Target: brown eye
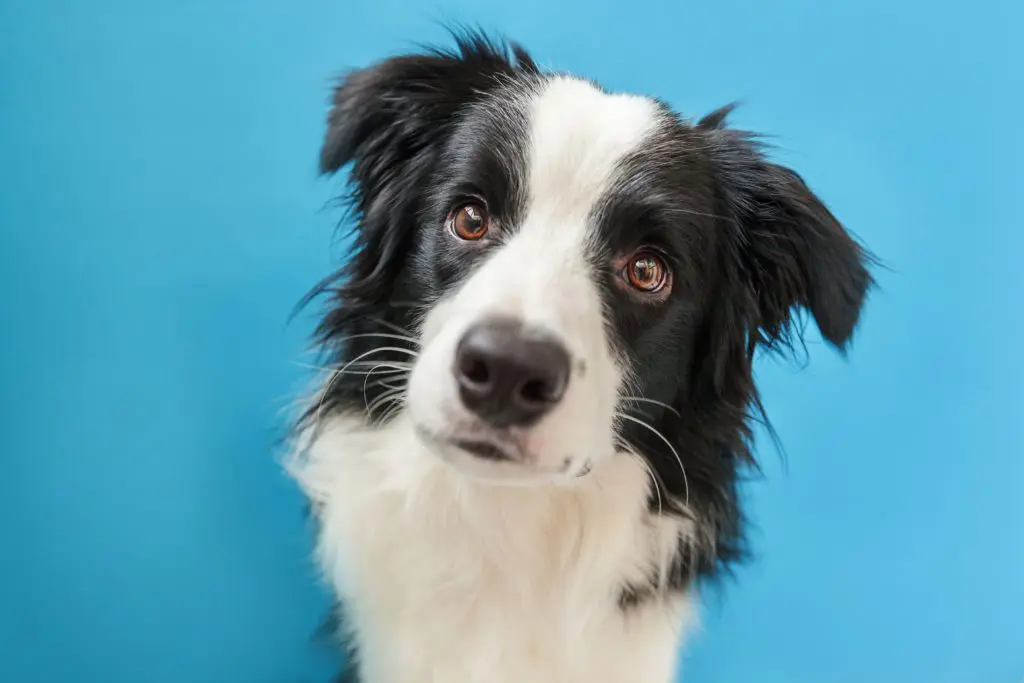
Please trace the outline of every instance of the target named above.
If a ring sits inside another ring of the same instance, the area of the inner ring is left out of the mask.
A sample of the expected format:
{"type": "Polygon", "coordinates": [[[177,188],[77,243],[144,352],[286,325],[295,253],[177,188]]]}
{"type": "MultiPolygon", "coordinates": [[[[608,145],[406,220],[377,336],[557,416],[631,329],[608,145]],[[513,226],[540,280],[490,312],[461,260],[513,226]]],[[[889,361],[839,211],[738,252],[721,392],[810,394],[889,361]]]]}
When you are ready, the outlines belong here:
{"type": "Polygon", "coordinates": [[[624,274],[626,280],[634,288],[645,293],[656,293],[663,289],[669,280],[669,270],[663,259],[655,253],[648,251],[640,251],[633,255],[627,263],[624,274]]]}
{"type": "Polygon", "coordinates": [[[489,218],[484,206],[479,203],[471,202],[461,206],[451,213],[448,222],[452,232],[461,239],[469,241],[479,240],[487,234],[489,227],[489,218]]]}

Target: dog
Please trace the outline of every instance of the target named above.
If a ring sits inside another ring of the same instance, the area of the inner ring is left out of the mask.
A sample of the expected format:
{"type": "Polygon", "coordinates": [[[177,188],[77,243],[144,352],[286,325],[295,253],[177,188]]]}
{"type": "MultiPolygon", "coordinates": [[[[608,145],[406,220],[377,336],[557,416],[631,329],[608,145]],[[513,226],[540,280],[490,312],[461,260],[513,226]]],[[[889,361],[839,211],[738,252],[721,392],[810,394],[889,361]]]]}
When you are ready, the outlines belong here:
{"type": "Polygon", "coordinates": [[[683,635],[694,624],[694,594],[748,556],[738,484],[754,467],[752,425],[764,415],[751,367],[757,350],[788,350],[812,317],[824,340],[840,351],[847,349],[873,281],[870,255],[794,171],[772,162],[758,136],[729,126],[730,105],[696,120],[685,119],[656,98],[608,92],[589,80],[541,69],[521,46],[475,32],[456,33],[454,48],[427,48],[348,73],[334,90],[319,166],[328,175],[347,169],[348,200],[355,226],[352,257],[309,295],[324,303],[315,341],[330,363],[297,424],[289,469],[308,498],[317,524],[316,559],[341,606],[355,680],[371,683],[664,683],[674,680],[683,635]]]}

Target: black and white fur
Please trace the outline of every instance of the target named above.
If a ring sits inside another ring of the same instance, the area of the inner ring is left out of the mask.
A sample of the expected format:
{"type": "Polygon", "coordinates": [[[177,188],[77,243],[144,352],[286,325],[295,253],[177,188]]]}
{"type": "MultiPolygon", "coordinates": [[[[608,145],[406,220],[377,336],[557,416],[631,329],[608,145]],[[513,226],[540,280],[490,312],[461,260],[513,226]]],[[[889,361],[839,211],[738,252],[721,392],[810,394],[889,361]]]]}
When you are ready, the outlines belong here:
{"type": "Polygon", "coordinates": [[[302,419],[290,469],[310,499],[319,527],[317,558],[343,606],[361,681],[368,683],[666,683],[672,679],[695,585],[728,569],[745,551],[737,479],[752,462],[750,422],[761,410],[751,368],[755,350],[789,345],[802,309],[810,313],[826,341],[843,350],[852,335],[871,280],[867,255],[796,173],[769,161],[753,135],[727,127],[728,107],[691,124],[656,99],[608,92],[584,79],[540,70],[524,50],[469,33],[457,38],[457,48],[392,58],[347,76],[335,91],[320,163],[325,174],[347,167],[357,242],[349,264],[317,289],[327,303],[318,338],[332,366],[302,419]],[[500,430],[489,427],[464,407],[452,373],[456,347],[468,327],[499,316],[557,339],[573,362],[564,395],[536,424],[500,430]],[[660,255],[671,276],[670,291],[651,295],[628,286],[622,265],[644,248],[660,255]],[[490,216],[489,233],[479,241],[461,241],[451,230],[451,214],[465,201],[480,201],[490,216]],[[492,443],[502,457],[458,444],[492,443]]]}

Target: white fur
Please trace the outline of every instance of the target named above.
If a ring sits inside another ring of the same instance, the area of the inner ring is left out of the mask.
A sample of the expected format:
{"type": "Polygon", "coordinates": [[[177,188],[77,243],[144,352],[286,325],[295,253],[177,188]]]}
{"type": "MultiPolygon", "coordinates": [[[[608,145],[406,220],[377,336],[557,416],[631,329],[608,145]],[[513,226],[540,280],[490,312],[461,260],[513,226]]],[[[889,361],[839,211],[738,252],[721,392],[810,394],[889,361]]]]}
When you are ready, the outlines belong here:
{"type": "Polygon", "coordinates": [[[688,525],[648,512],[649,476],[642,458],[616,451],[613,434],[614,413],[628,368],[622,367],[606,342],[600,296],[587,263],[591,211],[614,178],[617,162],[640,146],[657,123],[657,107],[643,98],[604,94],[582,81],[555,79],[534,95],[530,116],[529,205],[524,221],[484,264],[426,316],[405,410],[384,427],[368,427],[360,416],[335,416],[319,427],[292,464],[292,472],[316,507],[322,525],[316,556],[347,608],[368,683],[668,683],[673,677],[681,631],[690,609],[686,596],[650,600],[626,612],[618,606],[619,591],[628,581],[642,584],[653,574],[661,576],[688,525]],[[530,460],[525,464],[483,465],[473,457],[424,443],[421,433],[448,435],[472,428],[472,419],[459,403],[450,370],[456,342],[468,325],[494,314],[513,315],[556,334],[568,347],[576,365],[565,396],[551,414],[523,434],[530,460]],[[510,486],[501,478],[527,479],[531,486],[510,486]],[[568,477],[560,472],[567,456],[574,462],[568,477]],[[575,478],[585,465],[593,466],[589,475],[575,478]]]}
{"type": "Polygon", "coordinates": [[[479,482],[446,465],[418,439],[406,415],[382,429],[368,428],[357,418],[334,420],[323,430],[295,473],[307,494],[320,508],[321,530],[316,554],[329,580],[346,604],[362,660],[362,674],[368,683],[667,683],[673,679],[680,636],[689,612],[686,597],[646,604],[624,613],[617,604],[618,589],[628,580],[641,581],[676,549],[675,542],[685,530],[681,525],[646,513],[649,479],[641,461],[627,454],[607,460],[573,486],[512,487],[479,482]]]}

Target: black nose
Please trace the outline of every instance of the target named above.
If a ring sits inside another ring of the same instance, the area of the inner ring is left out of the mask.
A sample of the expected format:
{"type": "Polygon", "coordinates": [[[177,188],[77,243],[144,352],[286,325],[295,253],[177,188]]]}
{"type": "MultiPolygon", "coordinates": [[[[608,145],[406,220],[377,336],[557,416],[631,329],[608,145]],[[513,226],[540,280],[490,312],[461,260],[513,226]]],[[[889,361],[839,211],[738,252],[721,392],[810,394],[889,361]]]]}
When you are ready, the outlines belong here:
{"type": "Polygon", "coordinates": [[[463,403],[471,411],[495,427],[522,426],[536,421],[559,401],[565,392],[570,370],[570,358],[563,345],[549,335],[526,327],[514,320],[497,319],[474,325],[464,335],[458,345],[454,370],[463,403]]]}

